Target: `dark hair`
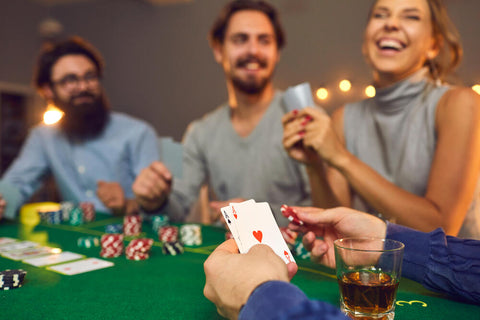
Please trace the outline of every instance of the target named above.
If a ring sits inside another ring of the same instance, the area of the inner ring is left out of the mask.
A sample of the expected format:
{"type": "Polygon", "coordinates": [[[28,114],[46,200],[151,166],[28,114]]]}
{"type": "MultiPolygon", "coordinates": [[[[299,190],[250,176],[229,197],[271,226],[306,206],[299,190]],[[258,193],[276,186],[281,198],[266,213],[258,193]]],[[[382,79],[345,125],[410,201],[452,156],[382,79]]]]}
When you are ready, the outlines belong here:
{"type": "Polygon", "coordinates": [[[83,55],[92,61],[96,68],[99,77],[102,77],[103,73],[104,65],[103,59],[94,47],[80,37],[74,36],[62,41],[56,42],[46,42],[43,46],[38,57],[33,79],[34,84],[39,90],[42,86],[51,84],[51,73],[53,65],[62,57],[66,55],[83,55]]]}
{"type": "Polygon", "coordinates": [[[210,31],[209,38],[212,43],[219,42],[217,43],[223,44],[226,30],[231,17],[237,12],[245,10],[255,10],[264,13],[270,20],[273,26],[275,33],[277,48],[282,49],[286,42],[285,35],[277,12],[275,8],[265,1],[243,0],[235,0],[226,5],[222,10],[213,25],[210,31]]]}

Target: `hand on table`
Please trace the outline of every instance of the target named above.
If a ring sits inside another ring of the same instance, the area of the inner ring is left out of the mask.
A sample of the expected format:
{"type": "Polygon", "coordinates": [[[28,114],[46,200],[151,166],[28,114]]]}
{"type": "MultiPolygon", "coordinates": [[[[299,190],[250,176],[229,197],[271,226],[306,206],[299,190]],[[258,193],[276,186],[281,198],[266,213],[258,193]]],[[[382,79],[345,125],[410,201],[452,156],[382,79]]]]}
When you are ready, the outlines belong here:
{"type": "Polygon", "coordinates": [[[310,207],[290,207],[295,210],[300,220],[304,221],[304,226],[300,226],[290,223],[288,227],[293,230],[306,233],[303,239],[303,244],[306,249],[311,252],[311,256],[312,260],[331,268],[335,268],[335,258],[333,241],[340,238],[349,237],[364,237],[385,238],[386,234],[386,224],[380,219],[372,215],[349,208],[340,207],[329,209],[322,209],[310,207]],[[323,236],[323,240],[315,238],[323,236]]]}
{"type": "Polygon", "coordinates": [[[256,287],[265,282],[273,280],[288,281],[293,277],[298,268],[296,264],[292,262],[287,265],[275,254],[271,248],[265,245],[256,245],[251,248],[247,254],[239,254],[237,245],[232,238],[219,245],[204,263],[204,269],[206,277],[206,283],[204,289],[204,293],[205,297],[214,303],[217,307],[219,314],[230,319],[236,319],[242,306],[246,303],[250,295],[256,287]]]}
{"type": "Polygon", "coordinates": [[[153,211],[162,206],[171,191],[172,179],[172,175],[165,165],[158,161],[156,161],[151,163],[148,167],[143,169],[137,177],[132,186],[132,189],[136,197],[138,204],[146,210],[153,211]]]}
{"type": "Polygon", "coordinates": [[[109,182],[101,180],[97,182],[97,195],[104,205],[111,210],[116,214],[124,213],[126,206],[126,200],[124,192],[122,186],[117,182],[109,182]]]}

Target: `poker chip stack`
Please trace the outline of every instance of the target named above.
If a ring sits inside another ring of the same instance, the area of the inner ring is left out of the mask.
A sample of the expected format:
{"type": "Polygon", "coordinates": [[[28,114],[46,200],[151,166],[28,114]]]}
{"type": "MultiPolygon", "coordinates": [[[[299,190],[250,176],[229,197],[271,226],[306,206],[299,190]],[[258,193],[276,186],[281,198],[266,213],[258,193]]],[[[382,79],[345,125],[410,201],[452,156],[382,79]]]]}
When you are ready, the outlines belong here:
{"type": "Polygon", "coordinates": [[[94,204],[90,202],[81,202],[79,205],[83,212],[83,217],[85,222],[91,222],[95,220],[96,215],[94,207],[94,204]]]}
{"type": "Polygon", "coordinates": [[[78,238],[77,243],[78,247],[87,248],[98,247],[100,243],[99,239],[98,237],[88,236],[89,237],[84,237],[78,238]]]}
{"type": "Polygon", "coordinates": [[[153,231],[157,233],[158,233],[159,228],[166,226],[169,224],[169,220],[168,216],[164,215],[156,215],[151,217],[152,227],[153,231]]]}
{"type": "Polygon", "coordinates": [[[21,269],[18,269],[14,270],[9,270],[1,271],[0,274],[0,290],[6,290],[15,289],[21,287],[23,283],[25,276],[27,272],[21,269]]]}
{"type": "Polygon", "coordinates": [[[108,233],[123,233],[123,225],[121,224],[110,224],[105,226],[105,232],[108,233]]]}
{"type": "Polygon", "coordinates": [[[182,254],[184,251],[184,249],[181,243],[177,241],[173,241],[175,242],[164,242],[162,246],[162,250],[163,254],[168,255],[172,255],[174,256],[178,254],[182,254]]]}
{"type": "Polygon", "coordinates": [[[196,224],[185,224],[180,227],[180,230],[181,240],[184,245],[189,246],[201,245],[202,241],[201,226],[196,224]]]}
{"type": "Polygon", "coordinates": [[[60,224],[62,220],[62,215],[60,210],[52,209],[41,209],[37,211],[41,219],[41,221],[51,224],[60,224]]]}
{"type": "Polygon", "coordinates": [[[178,239],[178,228],[174,226],[168,226],[164,227],[161,227],[158,232],[159,236],[159,240],[162,242],[176,242],[178,239]]]}
{"type": "Polygon", "coordinates": [[[153,239],[144,238],[142,239],[133,239],[126,248],[125,250],[126,258],[130,260],[145,260],[149,258],[149,252],[151,248],[153,243],[153,239]]]}
{"type": "Polygon", "coordinates": [[[124,220],[123,231],[124,235],[129,236],[138,236],[141,232],[141,228],[142,224],[141,217],[138,215],[132,215],[128,216],[125,216],[124,220]]]}
{"type": "Polygon", "coordinates": [[[62,214],[62,220],[65,221],[69,221],[71,212],[74,208],[75,207],[73,203],[73,202],[68,201],[64,201],[60,203],[60,206],[62,214]]]}
{"type": "Polygon", "coordinates": [[[83,222],[83,210],[80,208],[82,207],[75,207],[71,210],[69,220],[69,224],[75,226],[81,225],[83,222]]]}
{"type": "Polygon", "coordinates": [[[62,221],[62,214],[61,210],[54,210],[46,212],[46,222],[50,224],[60,224],[62,221]]]}
{"type": "Polygon", "coordinates": [[[121,234],[106,234],[101,237],[101,249],[100,256],[106,258],[112,258],[119,257],[123,252],[123,235],[121,234]]]}

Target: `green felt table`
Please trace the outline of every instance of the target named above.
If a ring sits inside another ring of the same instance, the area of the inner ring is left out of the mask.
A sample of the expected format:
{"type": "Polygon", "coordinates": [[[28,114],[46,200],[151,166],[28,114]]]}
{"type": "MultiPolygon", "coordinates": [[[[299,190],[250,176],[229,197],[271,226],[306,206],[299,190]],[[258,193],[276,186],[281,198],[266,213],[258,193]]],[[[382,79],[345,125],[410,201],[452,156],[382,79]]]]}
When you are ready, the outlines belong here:
{"type": "MultiPolygon", "coordinates": [[[[166,256],[162,254],[161,245],[148,223],[144,222],[143,227],[144,236],[155,239],[150,259],[143,261],[130,261],[123,256],[116,258],[106,259],[116,264],[112,267],[72,276],[62,275],[48,270],[44,267],[37,267],[0,257],[0,270],[22,268],[28,272],[23,287],[7,291],[0,291],[0,319],[193,319],[219,319],[215,306],[203,296],[204,276],[203,263],[211,251],[224,240],[225,229],[209,226],[202,226],[203,245],[196,247],[186,247],[184,254],[177,256],[166,256]]],[[[85,249],[77,247],[77,239],[82,236],[91,235],[102,236],[106,224],[121,223],[121,218],[99,216],[97,221],[79,226],[40,224],[36,226],[27,226],[16,223],[2,221],[0,225],[0,237],[11,237],[23,240],[31,240],[41,244],[83,254],[88,257],[99,257],[99,248],[85,249]]],[[[480,318],[480,306],[471,305],[453,301],[424,289],[420,284],[402,278],[397,297],[396,319],[476,319],[480,318]]],[[[339,293],[336,280],[331,270],[318,266],[310,261],[297,259],[299,271],[292,281],[310,297],[324,300],[338,306],[339,293]]]]}

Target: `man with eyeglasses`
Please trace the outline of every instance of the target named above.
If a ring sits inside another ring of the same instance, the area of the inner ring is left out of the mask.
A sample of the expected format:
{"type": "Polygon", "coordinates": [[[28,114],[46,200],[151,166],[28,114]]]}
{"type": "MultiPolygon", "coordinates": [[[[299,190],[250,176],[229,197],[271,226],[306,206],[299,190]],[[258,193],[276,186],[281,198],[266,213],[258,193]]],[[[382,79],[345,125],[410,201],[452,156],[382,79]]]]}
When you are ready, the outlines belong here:
{"type": "MultiPolygon", "coordinates": [[[[61,42],[46,45],[39,55],[34,80],[37,90],[48,102],[53,104],[63,111],[64,115],[58,123],[50,126],[40,125],[32,129],[19,155],[5,173],[0,183],[0,192],[4,194],[8,206],[8,194],[15,194],[19,200],[13,205],[17,207],[28,199],[40,185],[46,175],[52,174],[62,199],[78,203],[84,201],[92,202],[96,210],[118,214],[131,214],[138,210],[131,186],[140,170],[159,158],[157,138],[155,130],[148,124],[125,114],[111,111],[101,80],[104,68],[102,58],[90,44],[76,36],[61,42]]],[[[5,207],[0,202],[0,218],[5,207]]],[[[6,213],[13,217],[10,209],[6,213]]]]}

